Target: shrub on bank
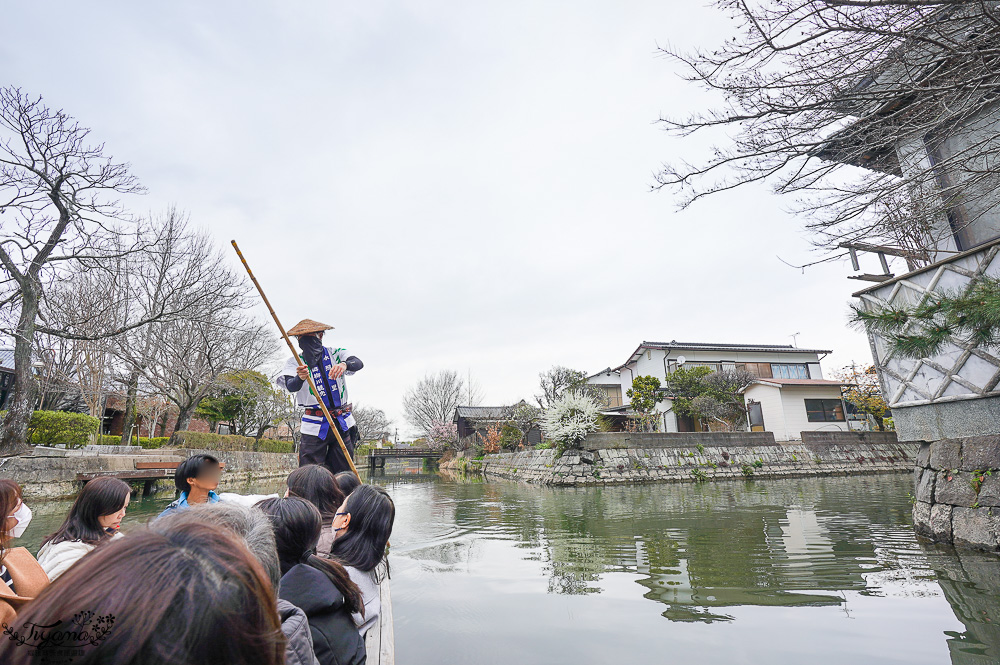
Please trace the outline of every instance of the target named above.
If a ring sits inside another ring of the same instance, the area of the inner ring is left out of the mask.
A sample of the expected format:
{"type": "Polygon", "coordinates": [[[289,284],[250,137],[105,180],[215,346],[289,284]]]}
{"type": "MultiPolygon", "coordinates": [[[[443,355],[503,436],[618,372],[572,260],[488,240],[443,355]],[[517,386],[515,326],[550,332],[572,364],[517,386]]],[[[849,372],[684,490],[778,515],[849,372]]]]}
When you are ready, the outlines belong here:
{"type": "Polygon", "coordinates": [[[33,445],[54,446],[62,445],[68,448],[78,448],[88,444],[97,431],[100,424],[98,418],[80,413],[36,410],[32,413],[28,428],[28,442],[33,445]]]}
{"type": "Polygon", "coordinates": [[[189,431],[176,431],[170,438],[170,445],[179,448],[202,449],[222,451],[247,451],[281,453],[294,453],[294,443],[263,438],[259,440],[250,437],[189,431]]]}
{"type": "Polygon", "coordinates": [[[566,449],[578,447],[587,435],[598,430],[599,407],[594,400],[584,394],[566,393],[557,399],[543,414],[542,429],[547,439],[551,440],[560,457],[566,449]]]}
{"type": "MultiPolygon", "coordinates": [[[[168,444],[171,437],[133,437],[127,445],[134,445],[139,446],[145,449],[158,449],[168,444]]],[[[121,445],[121,435],[103,435],[99,438],[98,443],[104,445],[121,445]]]]}

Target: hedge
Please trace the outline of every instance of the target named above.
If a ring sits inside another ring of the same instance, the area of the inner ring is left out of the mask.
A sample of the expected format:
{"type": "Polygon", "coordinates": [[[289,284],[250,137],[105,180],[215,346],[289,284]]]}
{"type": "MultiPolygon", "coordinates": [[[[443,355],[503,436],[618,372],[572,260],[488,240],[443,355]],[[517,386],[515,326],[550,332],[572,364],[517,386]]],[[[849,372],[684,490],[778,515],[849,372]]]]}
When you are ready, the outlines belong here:
{"type": "MultiPolygon", "coordinates": [[[[145,449],[158,449],[168,444],[171,437],[133,437],[127,445],[137,445],[145,449]]],[[[121,435],[101,435],[99,443],[105,445],[121,445],[121,435]]]]}
{"type": "Polygon", "coordinates": [[[263,438],[257,441],[252,437],[233,435],[224,435],[209,433],[189,431],[176,431],[170,439],[172,446],[182,448],[201,449],[225,451],[249,451],[283,453],[294,453],[294,443],[263,438]]]}
{"type": "Polygon", "coordinates": [[[29,443],[33,445],[53,446],[63,445],[67,448],[79,448],[89,443],[98,430],[100,422],[98,418],[81,413],[35,410],[29,420],[28,433],[29,443]]]}

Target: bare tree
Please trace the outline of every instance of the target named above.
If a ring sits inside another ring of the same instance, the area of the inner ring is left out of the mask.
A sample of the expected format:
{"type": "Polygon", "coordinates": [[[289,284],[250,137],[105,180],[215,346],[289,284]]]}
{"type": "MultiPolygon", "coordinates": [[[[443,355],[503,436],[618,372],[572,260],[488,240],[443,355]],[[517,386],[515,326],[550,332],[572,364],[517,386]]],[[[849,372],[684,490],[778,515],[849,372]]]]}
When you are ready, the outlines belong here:
{"type": "MultiPolygon", "coordinates": [[[[146,432],[146,436],[152,438],[156,436],[156,430],[164,416],[168,413],[169,407],[169,402],[161,395],[155,393],[142,395],[136,400],[136,413],[142,417],[142,424],[145,425],[146,432]]],[[[131,424],[128,429],[131,430],[131,424]]]]}
{"type": "Polygon", "coordinates": [[[528,434],[532,429],[539,427],[541,419],[542,413],[540,409],[528,403],[524,400],[521,401],[511,406],[506,408],[505,419],[514,425],[521,433],[521,444],[526,443],[528,434]]]}
{"type": "Polygon", "coordinates": [[[176,431],[186,430],[199,403],[217,383],[221,375],[228,371],[258,368],[274,357],[277,350],[277,340],[264,326],[227,306],[212,306],[205,307],[196,317],[157,323],[158,340],[143,371],[144,379],[178,408],[176,431]]]}
{"type": "MultiPolygon", "coordinates": [[[[37,332],[58,333],[38,323],[47,284],[58,278],[61,267],[75,261],[96,260],[119,251],[121,246],[111,241],[120,236],[114,222],[128,218],[116,197],[142,191],[127,164],[117,163],[104,154],[104,146],[89,144],[88,132],[62,111],[51,109],[13,87],[0,88],[0,213],[4,220],[0,227],[0,309],[9,309],[7,320],[15,320],[11,333],[14,339],[15,384],[0,434],[0,455],[13,455],[26,449],[27,425],[37,399],[38,385],[32,370],[32,347],[37,332]]],[[[106,337],[121,331],[105,331],[106,337]]]]}
{"type": "Polygon", "coordinates": [[[382,409],[359,405],[354,408],[353,412],[357,425],[361,442],[381,440],[383,437],[388,435],[389,429],[392,421],[385,413],[382,409]]]}
{"type": "Polygon", "coordinates": [[[75,380],[76,374],[76,361],[73,341],[39,334],[34,346],[37,359],[40,398],[38,408],[42,410],[54,410],[80,412],[85,411],[85,403],[75,380]]]}
{"type": "Polygon", "coordinates": [[[442,370],[435,374],[428,374],[405,393],[403,401],[404,414],[408,422],[422,434],[428,433],[436,422],[446,423],[452,421],[455,409],[462,403],[465,387],[463,379],[454,370],[442,370]]]}
{"type": "Polygon", "coordinates": [[[471,370],[467,370],[466,379],[464,386],[463,406],[478,406],[482,404],[484,397],[484,391],[480,383],[471,375],[471,370]]]}
{"type": "Polygon", "coordinates": [[[664,49],[683,68],[686,78],[722,97],[716,107],[681,118],[662,118],[663,125],[675,135],[707,134],[726,137],[705,159],[665,165],[656,185],[682,192],[684,206],[702,197],[758,181],[770,182],[778,193],[794,195],[817,247],[835,252],[841,243],[871,242],[898,249],[911,269],[938,258],[934,252],[967,249],[1000,223],[996,153],[1000,147],[1000,108],[995,100],[1000,87],[1000,3],[988,0],[802,0],[798,2],[716,0],[715,7],[735,20],[736,30],[718,43],[692,52],[664,49]]]}
{"type": "Polygon", "coordinates": [[[607,404],[609,398],[603,389],[588,384],[586,372],[559,366],[554,366],[544,372],[539,373],[539,386],[542,393],[534,397],[542,410],[547,409],[561,396],[568,391],[574,394],[583,394],[595,400],[598,404],[603,406],[607,404]]]}
{"type": "MultiPolygon", "coordinates": [[[[223,256],[207,234],[191,230],[188,217],[174,207],[150,219],[148,248],[142,254],[134,257],[129,266],[134,296],[128,303],[138,317],[166,319],[197,318],[205,313],[227,308],[235,310],[247,306],[248,287],[244,276],[227,268],[223,256]]],[[[121,373],[118,379],[127,388],[122,433],[123,445],[135,419],[140,380],[146,374],[151,358],[156,356],[155,348],[161,341],[162,328],[156,324],[131,329],[116,339],[112,350],[120,364],[121,373]]]]}

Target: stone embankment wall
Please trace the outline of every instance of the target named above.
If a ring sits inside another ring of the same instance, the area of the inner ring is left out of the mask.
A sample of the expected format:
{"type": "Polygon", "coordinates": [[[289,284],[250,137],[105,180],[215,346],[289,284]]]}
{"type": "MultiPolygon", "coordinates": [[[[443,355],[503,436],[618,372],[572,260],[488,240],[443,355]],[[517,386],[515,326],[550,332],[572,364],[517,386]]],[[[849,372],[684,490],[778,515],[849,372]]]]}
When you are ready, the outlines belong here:
{"type": "MultiPolygon", "coordinates": [[[[156,461],[179,462],[191,455],[202,453],[213,455],[226,465],[220,486],[223,490],[237,490],[243,485],[264,479],[284,477],[297,467],[297,456],[292,454],[253,452],[233,452],[185,449],[173,449],[145,450],[140,453],[122,454],[103,454],[98,451],[51,449],[38,447],[29,455],[0,459],[0,477],[13,479],[22,486],[26,497],[35,498],[58,498],[74,496],[82,485],[77,479],[77,473],[127,471],[135,471],[135,463],[156,461]]],[[[173,492],[172,478],[157,481],[159,488],[173,492]]]]}
{"type": "Polygon", "coordinates": [[[916,500],[913,511],[914,527],[918,533],[938,541],[990,550],[1000,550],[1000,435],[990,435],[937,440],[932,443],[924,443],[918,451],[914,473],[916,500]]]}
{"type": "Polygon", "coordinates": [[[598,433],[588,436],[579,449],[570,450],[560,457],[551,449],[487,455],[480,461],[457,458],[442,464],[442,468],[463,469],[506,479],[550,485],[583,485],[667,481],[677,482],[721,479],[776,478],[905,472],[911,471],[920,442],[898,442],[893,433],[827,433],[798,442],[776,443],[769,432],[744,433],[692,433],[670,434],[598,433]]]}

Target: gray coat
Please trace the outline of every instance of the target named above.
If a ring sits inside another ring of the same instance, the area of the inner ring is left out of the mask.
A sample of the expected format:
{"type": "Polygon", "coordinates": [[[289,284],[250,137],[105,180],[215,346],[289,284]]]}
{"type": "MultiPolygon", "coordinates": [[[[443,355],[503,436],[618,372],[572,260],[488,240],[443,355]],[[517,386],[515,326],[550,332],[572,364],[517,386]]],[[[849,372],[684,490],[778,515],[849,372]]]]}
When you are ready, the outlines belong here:
{"type": "Polygon", "coordinates": [[[306,614],[300,609],[291,603],[283,599],[277,599],[277,606],[283,632],[286,638],[286,665],[319,665],[314,650],[312,637],[306,614]]]}

